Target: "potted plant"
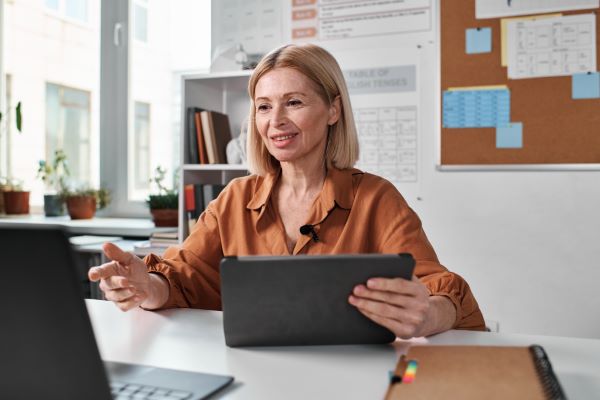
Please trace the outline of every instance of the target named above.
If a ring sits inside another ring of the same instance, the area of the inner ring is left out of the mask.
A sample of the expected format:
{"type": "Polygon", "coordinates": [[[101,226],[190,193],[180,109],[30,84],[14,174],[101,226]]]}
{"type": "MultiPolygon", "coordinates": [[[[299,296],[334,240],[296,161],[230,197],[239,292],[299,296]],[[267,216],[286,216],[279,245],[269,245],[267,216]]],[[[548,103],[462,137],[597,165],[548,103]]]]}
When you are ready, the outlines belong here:
{"type": "Polygon", "coordinates": [[[29,202],[30,192],[23,190],[22,181],[12,178],[5,178],[3,181],[3,194],[2,192],[4,207],[4,212],[7,214],[29,214],[29,202]]]}
{"type": "Polygon", "coordinates": [[[73,191],[66,189],[61,194],[67,206],[68,213],[71,219],[89,219],[93,218],[97,210],[106,207],[110,202],[110,194],[108,190],[103,188],[97,189],[83,188],[73,191]]]}
{"type": "MultiPolygon", "coordinates": [[[[0,214],[5,212],[4,201],[4,191],[11,191],[15,184],[13,179],[5,177],[0,177],[0,214]]],[[[21,102],[18,102],[15,108],[15,124],[18,132],[21,133],[22,131],[22,117],[21,102]]],[[[3,119],[4,115],[0,110],[0,137],[3,132],[8,129],[7,122],[3,119]]],[[[6,113],[7,115],[10,110],[7,110],[6,113]]]]}
{"type": "Polygon", "coordinates": [[[66,155],[62,149],[55,150],[53,162],[49,163],[45,160],[40,160],[37,173],[37,177],[41,179],[46,184],[47,192],[44,196],[44,212],[46,216],[60,216],[64,214],[64,198],[59,194],[66,191],[67,187],[66,183],[66,179],[70,174],[66,159],[66,155]]]}
{"type": "MultiPolygon", "coordinates": [[[[178,226],[178,194],[176,188],[168,189],[164,186],[163,181],[165,178],[166,170],[159,166],[155,170],[155,176],[149,181],[157,187],[159,193],[149,195],[146,201],[150,209],[155,226],[160,227],[174,227],[178,226]]],[[[174,179],[175,183],[178,179],[174,179]]]]}

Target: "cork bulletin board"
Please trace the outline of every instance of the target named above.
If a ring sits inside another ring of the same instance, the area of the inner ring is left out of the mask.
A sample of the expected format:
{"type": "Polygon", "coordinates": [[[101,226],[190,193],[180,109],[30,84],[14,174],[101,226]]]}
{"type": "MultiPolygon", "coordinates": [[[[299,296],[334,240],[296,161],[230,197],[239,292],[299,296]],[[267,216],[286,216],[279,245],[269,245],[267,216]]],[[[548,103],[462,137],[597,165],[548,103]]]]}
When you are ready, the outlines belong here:
{"type": "MultiPolygon", "coordinates": [[[[507,68],[501,65],[501,55],[500,18],[475,19],[475,0],[444,0],[440,2],[441,42],[441,97],[448,88],[495,85],[506,85],[510,92],[510,120],[522,122],[522,148],[496,148],[496,128],[441,128],[439,169],[445,169],[578,169],[600,169],[600,99],[572,99],[572,76],[564,76],[520,79],[508,79],[507,68]],[[477,54],[467,54],[465,50],[465,29],[491,27],[492,52],[477,54]]],[[[600,59],[600,38],[598,34],[600,9],[560,12],[564,15],[595,13],[597,64],[600,59]]]]}

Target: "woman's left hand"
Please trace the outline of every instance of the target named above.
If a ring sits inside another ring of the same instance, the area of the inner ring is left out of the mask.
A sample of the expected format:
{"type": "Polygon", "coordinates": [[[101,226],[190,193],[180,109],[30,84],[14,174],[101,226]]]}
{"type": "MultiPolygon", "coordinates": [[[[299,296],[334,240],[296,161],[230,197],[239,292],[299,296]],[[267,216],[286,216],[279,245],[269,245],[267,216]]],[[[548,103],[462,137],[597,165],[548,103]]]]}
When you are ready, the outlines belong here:
{"type": "Polygon", "coordinates": [[[362,284],[355,287],[349,298],[349,303],[353,305],[363,314],[374,322],[391,330],[397,337],[405,339],[424,335],[424,328],[429,317],[430,305],[430,298],[428,290],[414,275],[410,281],[402,278],[372,278],[368,280],[366,286],[362,284]]]}

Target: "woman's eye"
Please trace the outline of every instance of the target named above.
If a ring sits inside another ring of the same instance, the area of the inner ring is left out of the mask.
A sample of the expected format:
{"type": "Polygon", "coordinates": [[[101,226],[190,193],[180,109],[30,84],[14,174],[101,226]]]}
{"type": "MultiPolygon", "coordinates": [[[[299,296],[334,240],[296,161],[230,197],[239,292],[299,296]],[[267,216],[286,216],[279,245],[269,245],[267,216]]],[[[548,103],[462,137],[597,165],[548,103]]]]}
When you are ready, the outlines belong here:
{"type": "Polygon", "coordinates": [[[266,104],[260,104],[259,106],[258,104],[257,110],[263,112],[268,110],[269,108],[270,107],[266,104]]]}
{"type": "Polygon", "coordinates": [[[298,106],[302,104],[303,103],[299,100],[293,99],[295,100],[289,100],[288,103],[289,106],[298,106]]]}

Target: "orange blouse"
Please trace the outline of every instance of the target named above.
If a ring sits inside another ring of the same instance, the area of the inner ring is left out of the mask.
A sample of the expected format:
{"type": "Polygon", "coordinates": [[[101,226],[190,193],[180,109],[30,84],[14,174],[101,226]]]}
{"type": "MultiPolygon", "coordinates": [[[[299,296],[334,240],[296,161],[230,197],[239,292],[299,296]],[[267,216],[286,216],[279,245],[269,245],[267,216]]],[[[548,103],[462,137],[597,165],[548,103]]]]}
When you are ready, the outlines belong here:
{"type": "MultiPolygon", "coordinates": [[[[431,295],[444,296],[452,301],[458,311],[454,328],[483,330],[484,326],[482,314],[468,284],[458,275],[449,271],[440,264],[435,253],[422,228],[421,221],[394,186],[383,178],[355,169],[342,170],[329,168],[322,191],[313,206],[306,224],[312,224],[320,241],[315,242],[309,235],[302,235],[296,244],[292,254],[391,253],[411,253],[416,261],[415,275],[425,284],[431,295]]],[[[163,275],[170,284],[169,298],[162,308],[187,307],[221,310],[219,263],[224,256],[261,255],[289,255],[283,223],[273,207],[271,195],[280,173],[263,177],[254,175],[233,180],[214,201],[210,202],[198,220],[192,232],[182,245],[169,248],[161,258],[153,254],[145,258],[149,271],[163,275]]]]}

